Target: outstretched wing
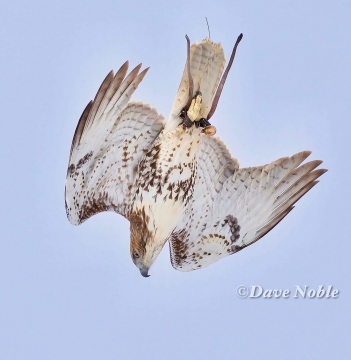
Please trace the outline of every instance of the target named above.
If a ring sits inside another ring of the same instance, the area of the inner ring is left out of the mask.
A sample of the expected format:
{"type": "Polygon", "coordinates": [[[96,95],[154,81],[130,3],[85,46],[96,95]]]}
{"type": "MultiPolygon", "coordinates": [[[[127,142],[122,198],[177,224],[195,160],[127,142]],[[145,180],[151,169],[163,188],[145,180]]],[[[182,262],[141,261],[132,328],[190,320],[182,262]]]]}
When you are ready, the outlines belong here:
{"type": "Polygon", "coordinates": [[[195,184],[195,189],[192,203],[186,211],[182,221],[172,233],[169,239],[172,266],[183,272],[205,267],[222,258],[237,252],[261,238],[271,230],[293,209],[293,205],[319,181],[315,180],[324,173],[325,169],[313,170],[323,162],[316,160],[300,165],[310,154],[309,150],[290,157],[282,158],[264,166],[238,169],[238,164],[231,157],[224,144],[217,138],[203,137],[203,143],[198,163],[198,174],[195,184]]]}
{"type": "Polygon", "coordinates": [[[79,121],[72,142],[66,181],[65,197],[67,217],[72,224],[78,225],[93,215],[103,211],[114,211],[127,217],[133,194],[133,186],[139,161],[154,141],[164,126],[164,117],[148,105],[140,102],[128,102],[133,93],[145,75],[148,69],[138,74],[141,64],[131,71],[129,75],[125,78],[128,68],[127,61],[114,76],[112,70],[107,76],[100,87],[94,100],[88,104],[79,121]]]}

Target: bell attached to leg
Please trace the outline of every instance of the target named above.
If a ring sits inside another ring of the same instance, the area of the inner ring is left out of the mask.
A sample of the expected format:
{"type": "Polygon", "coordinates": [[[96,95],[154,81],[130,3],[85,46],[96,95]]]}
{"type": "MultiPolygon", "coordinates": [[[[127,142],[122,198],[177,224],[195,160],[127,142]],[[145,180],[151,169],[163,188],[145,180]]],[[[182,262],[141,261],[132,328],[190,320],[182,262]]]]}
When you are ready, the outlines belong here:
{"type": "Polygon", "coordinates": [[[216,127],[212,125],[208,125],[210,126],[206,126],[202,131],[205,135],[212,136],[214,136],[216,133],[216,127]]]}

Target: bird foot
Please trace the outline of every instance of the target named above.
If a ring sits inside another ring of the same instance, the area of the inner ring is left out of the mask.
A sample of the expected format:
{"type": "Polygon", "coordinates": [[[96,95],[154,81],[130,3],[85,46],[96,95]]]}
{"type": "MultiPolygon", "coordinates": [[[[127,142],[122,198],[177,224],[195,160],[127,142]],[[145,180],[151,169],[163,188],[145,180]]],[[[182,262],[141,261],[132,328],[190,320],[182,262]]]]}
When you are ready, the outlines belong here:
{"type": "Polygon", "coordinates": [[[202,96],[201,92],[197,92],[192,100],[188,110],[187,113],[188,118],[193,122],[198,119],[200,112],[202,104],[202,96]]]}

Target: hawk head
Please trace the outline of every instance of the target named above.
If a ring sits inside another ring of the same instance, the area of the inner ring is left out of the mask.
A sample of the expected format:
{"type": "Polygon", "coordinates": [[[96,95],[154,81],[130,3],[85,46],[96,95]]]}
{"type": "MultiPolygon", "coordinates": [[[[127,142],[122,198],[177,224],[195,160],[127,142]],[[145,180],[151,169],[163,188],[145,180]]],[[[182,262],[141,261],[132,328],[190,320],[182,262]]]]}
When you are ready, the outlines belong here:
{"type": "Polygon", "coordinates": [[[130,232],[131,236],[130,247],[130,252],[133,263],[138,267],[142,276],[146,277],[150,276],[148,273],[149,269],[156,259],[165,244],[166,239],[159,241],[155,238],[155,232],[150,232],[150,227],[152,226],[149,215],[147,215],[144,208],[132,212],[129,218],[130,222],[130,232]]]}

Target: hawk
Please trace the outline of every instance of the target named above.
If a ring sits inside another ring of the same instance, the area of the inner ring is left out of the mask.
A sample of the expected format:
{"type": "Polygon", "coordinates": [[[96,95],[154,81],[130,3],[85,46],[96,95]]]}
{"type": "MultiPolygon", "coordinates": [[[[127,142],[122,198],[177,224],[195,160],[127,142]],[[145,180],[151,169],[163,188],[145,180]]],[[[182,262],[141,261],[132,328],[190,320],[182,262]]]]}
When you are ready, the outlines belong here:
{"type": "Polygon", "coordinates": [[[236,42],[224,73],[225,57],[222,45],[213,43],[210,38],[191,45],[187,36],[187,60],[179,88],[168,121],[164,123],[164,117],[148,104],[129,100],[149,69],[140,72],[141,63],[127,75],[128,61],[114,74],[112,70],[103,81],[93,101],[89,102],[82,114],[75,131],[70,152],[65,192],[65,201],[67,217],[72,224],[77,226],[95,214],[105,211],[114,211],[130,221],[130,253],[132,260],[144,277],[149,276],[147,272],[168,240],[172,266],[179,271],[188,271],[203,268],[254,243],[268,233],[294,208],[294,204],[318,182],[317,178],[324,173],[326,169],[316,169],[323,161],[315,160],[302,164],[311,151],[304,151],[289,157],[284,157],[262,166],[240,168],[238,160],[231,155],[226,145],[214,134],[216,130],[209,121],[214,113],[241,38],[241,33],[236,42]]]}

